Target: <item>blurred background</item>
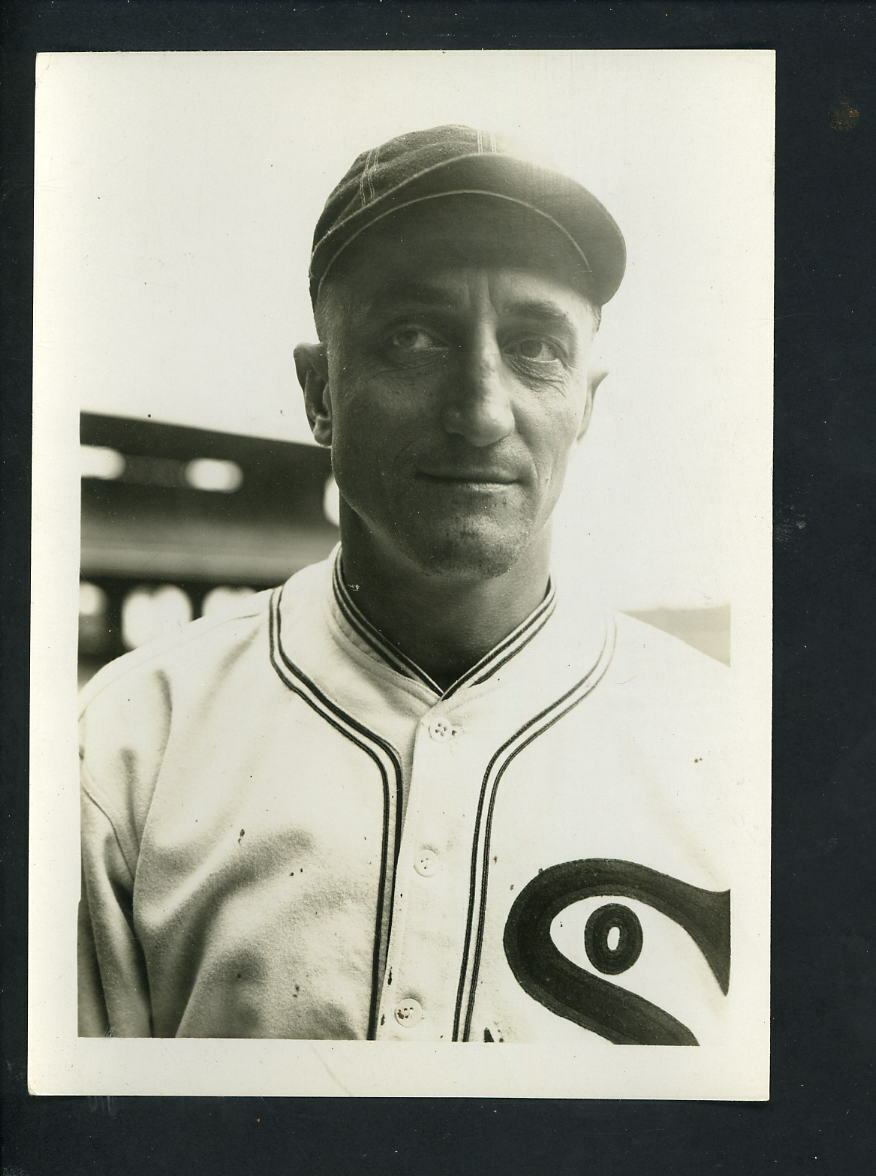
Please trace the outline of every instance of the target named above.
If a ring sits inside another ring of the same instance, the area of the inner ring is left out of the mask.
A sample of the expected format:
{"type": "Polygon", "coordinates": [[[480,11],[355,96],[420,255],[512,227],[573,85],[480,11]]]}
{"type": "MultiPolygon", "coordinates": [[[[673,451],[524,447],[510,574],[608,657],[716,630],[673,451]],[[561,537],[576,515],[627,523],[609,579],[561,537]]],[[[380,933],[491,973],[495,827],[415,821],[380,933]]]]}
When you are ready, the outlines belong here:
{"type": "Polygon", "coordinates": [[[81,414],[81,563],[79,593],[79,682],[81,686],[104,662],[198,616],[215,616],[234,608],[243,596],[283,582],[293,571],[325,557],[337,541],[336,510],[327,452],[314,446],[260,439],[151,421],[138,421],[92,413],[81,414]]]}
{"type": "Polygon", "coordinates": [[[56,54],[37,60],[36,297],[35,368],[43,416],[79,412],[81,479],[80,681],[106,660],[191,617],[215,612],[326,554],[337,538],[328,456],[311,443],[292,364],[294,343],[315,337],[306,280],[311,231],[329,191],[360,151],[416,127],[456,121],[500,129],[530,154],[575,175],[607,205],[625,232],[629,261],[622,289],[605,310],[595,359],[611,373],[600,388],[592,425],[573,463],[556,528],[557,582],[598,579],[608,603],[659,624],[724,661],[730,657],[730,607],[745,573],[751,512],[767,507],[749,472],[762,469],[770,402],[771,309],[772,79],[770,55],[723,52],[521,52],[56,54]]]}

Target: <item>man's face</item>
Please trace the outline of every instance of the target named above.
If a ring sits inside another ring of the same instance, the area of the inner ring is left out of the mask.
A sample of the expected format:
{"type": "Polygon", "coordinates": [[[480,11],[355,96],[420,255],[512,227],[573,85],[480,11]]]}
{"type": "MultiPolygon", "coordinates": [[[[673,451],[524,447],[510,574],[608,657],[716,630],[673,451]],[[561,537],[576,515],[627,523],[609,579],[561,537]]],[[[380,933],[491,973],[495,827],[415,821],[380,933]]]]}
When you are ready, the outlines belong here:
{"type": "Polygon", "coordinates": [[[331,444],[334,474],[340,491],[342,530],[355,528],[378,553],[409,562],[425,574],[484,578],[504,574],[533,544],[549,544],[548,522],[563,483],[570,450],[586,426],[590,408],[587,362],[595,328],[595,314],[583,293],[570,248],[549,224],[500,200],[456,197],[421,203],[368,230],[343,260],[343,270],[334,275],[323,314],[324,378],[311,383],[306,400],[317,440],[331,444]]]}

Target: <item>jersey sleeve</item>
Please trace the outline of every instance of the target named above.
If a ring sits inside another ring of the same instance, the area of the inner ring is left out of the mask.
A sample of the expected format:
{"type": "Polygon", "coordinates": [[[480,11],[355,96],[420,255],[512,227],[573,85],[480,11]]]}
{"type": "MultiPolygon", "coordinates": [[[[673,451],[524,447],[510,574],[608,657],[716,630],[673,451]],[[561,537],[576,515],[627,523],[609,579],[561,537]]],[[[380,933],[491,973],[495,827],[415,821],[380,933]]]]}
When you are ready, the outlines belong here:
{"type": "Polygon", "coordinates": [[[133,863],[128,861],[119,836],[112,822],[93,795],[87,770],[83,767],[81,811],[82,887],[79,912],[78,949],[79,1036],[147,1037],[152,1033],[147,974],[143,954],[133,929],[133,863]]]}
{"type": "Polygon", "coordinates": [[[78,934],[79,1036],[151,1037],[152,1019],[145,955],[136,934],[135,889],[142,833],[164,749],[169,723],[166,679],[154,654],[146,650],[129,654],[103,668],[83,690],[80,718],[80,770],[82,882],[78,934]]]}

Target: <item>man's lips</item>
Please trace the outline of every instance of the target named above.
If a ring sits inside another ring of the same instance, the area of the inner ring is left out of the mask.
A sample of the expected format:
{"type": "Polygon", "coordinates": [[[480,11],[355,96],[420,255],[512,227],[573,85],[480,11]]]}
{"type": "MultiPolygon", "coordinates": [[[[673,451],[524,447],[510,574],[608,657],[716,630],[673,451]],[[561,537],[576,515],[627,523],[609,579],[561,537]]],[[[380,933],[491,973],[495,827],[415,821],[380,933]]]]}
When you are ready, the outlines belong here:
{"type": "Polygon", "coordinates": [[[481,484],[486,486],[497,485],[511,485],[519,480],[514,474],[503,470],[476,470],[456,469],[448,470],[440,469],[438,470],[423,470],[417,471],[417,477],[423,480],[437,483],[470,484],[481,484]]]}

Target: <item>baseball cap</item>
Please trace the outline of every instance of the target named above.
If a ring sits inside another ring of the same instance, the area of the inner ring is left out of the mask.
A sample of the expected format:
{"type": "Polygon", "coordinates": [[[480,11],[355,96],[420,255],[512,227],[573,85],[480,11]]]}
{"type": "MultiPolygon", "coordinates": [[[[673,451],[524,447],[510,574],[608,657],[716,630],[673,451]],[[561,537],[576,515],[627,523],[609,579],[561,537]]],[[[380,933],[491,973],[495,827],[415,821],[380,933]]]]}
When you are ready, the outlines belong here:
{"type": "Polygon", "coordinates": [[[310,263],[310,295],[315,306],[320,285],[341,253],[370,226],[390,214],[417,203],[442,196],[475,194],[509,200],[554,224],[583,261],[588,274],[588,294],[601,307],[618,290],[625,268],[626,252],[623,234],[608,211],[587,189],[569,177],[522,158],[492,133],[461,125],[446,125],[404,134],[359,155],[328,198],[315,230],[310,263]]]}

